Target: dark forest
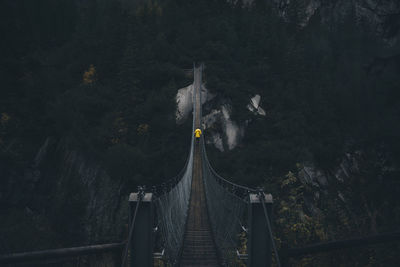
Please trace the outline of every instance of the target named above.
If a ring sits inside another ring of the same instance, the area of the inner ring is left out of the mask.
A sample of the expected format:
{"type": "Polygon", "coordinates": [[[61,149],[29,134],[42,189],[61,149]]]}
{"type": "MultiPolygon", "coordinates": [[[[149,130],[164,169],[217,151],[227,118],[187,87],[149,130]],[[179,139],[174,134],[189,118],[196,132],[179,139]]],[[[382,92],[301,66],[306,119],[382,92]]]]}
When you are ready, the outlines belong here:
{"type": "MultiPolygon", "coordinates": [[[[126,216],[122,202],[140,185],[152,186],[164,182],[178,173],[185,164],[190,140],[191,120],[177,125],[175,117],[177,89],[190,85],[192,78],[186,74],[195,62],[204,62],[206,89],[232,106],[232,120],[247,124],[245,134],[236,148],[222,152],[211,145],[207,146],[210,162],[220,174],[237,183],[253,187],[262,187],[275,197],[274,217],[275,239],[280,250],[312,243],[396,231],[400,222],[400,43],[400,15],[392,15],[383,26],[384,31],[376,32],[367,18],[357,16],[357,9],[347,8],[340,18],[329,19],[327,13],[317,10],[304,22],[306,0],[289,1],[283,17],[274,1],[233,2],[222,0],[154,0],[132,1],[103,0],[13,1],[4,0],[0,5],[0,254],[121,240],[126,216]],[[96,198],[115,194],[104,208],[112,210],[114,214],[101,223],[90,216],[93,193],[96,198]],[[254,116],[246,107],[249,97],[261,94],[266,116],[254,116]],[[309,165],[328,181],[321,184],[304,181],[304,172],[309,165]],[[352,164],[347,180],[339,181],[335,176],[345,159],[352,164]],[[86,178],[93,169],[102,177],[92,191],[86,178]]],[[[390,244],[315,255],[289,261],[292,266],[397,266],[399,258],[399,244],[390,244]]]]}

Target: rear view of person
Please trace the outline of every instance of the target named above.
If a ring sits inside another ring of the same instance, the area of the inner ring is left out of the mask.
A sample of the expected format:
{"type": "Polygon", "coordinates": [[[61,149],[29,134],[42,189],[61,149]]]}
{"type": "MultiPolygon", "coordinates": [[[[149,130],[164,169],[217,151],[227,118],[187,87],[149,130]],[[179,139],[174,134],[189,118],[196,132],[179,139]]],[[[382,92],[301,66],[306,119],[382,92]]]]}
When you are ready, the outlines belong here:
{"type": "Polygon", "coordinates": [[[197,142],[199,142],[202,132],[201,130],[197,128],[194,133],[195,135],[195,139],[196,137],[197,142]]]}

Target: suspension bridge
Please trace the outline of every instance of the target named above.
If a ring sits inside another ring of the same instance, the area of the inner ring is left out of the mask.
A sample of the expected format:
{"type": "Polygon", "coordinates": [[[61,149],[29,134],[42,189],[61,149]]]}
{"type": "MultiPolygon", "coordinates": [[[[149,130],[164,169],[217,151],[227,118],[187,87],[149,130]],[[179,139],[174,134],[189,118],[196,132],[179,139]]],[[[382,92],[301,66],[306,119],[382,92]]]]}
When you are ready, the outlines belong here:
{"type": "MultiPolygon", "coordinates": [[[[140,192],[131,194],[130,200],[133,217],[129,240],[133,243],[127,245],[122,265],[128,260],[129,246],[133,256],[129,258],[133,266],[152,266],[153,254],[145,253],[154,247],[151,228],[146,231],[135,225],[139,207],[145,203],[153,203],[156,211],[156,231],[161,237],[162,254],[166,262],[174,266],[238,266],[242,263],[248,261],[251,266],[269,266],[271,262],[271,253],[266,252],[274,247],[271,237],[271,230],[268,212],[272,203],[272,196],[256,190],[234,184],[219,176],[213,169],[207,158],[203,135],[199,138],[194,137],[194,129],[202,129],[202,107],[201,103],[203,80],[203,65],[193,67],[193,112],[192,135],[189,155],[184,169],[179,175],[161,188],[155,190],[151,193],[140,192]],[[244,238],[248,238],[251,254],[243,253],[241,246],[244,238]],[[143,240],[150,240],[146,250],[143,240]],[[143,236],[147,231],[147,239],[143,236]]],[[[148,217],[147,225],[151,225],[154,220],[149,207],[148,217]]],[[[141,214],[141,220],[146,219],[146,214],[141,214]]]]}
{"type": "MultiPolygon", "coordinates": [[[[155,259],[163,262],[165,266],[197,267],[204,266],[243,266],[256,267],[281,265],[272,232],[271,221],[273,199],[271,195],[258,190],[235,184],[218,175],[212,167],[208,159],[203,135],[199,138],[194,137],[194,129],[202,129],[202,105],[203,65],[194,65],[193,72],[194,77],[192,98],[193,108],[192,136],[189,153],[184,168],[176,177],[149,190],[141,187],[129,196],[129,229],[126,241],[119,243],[31,252],[0,255],[0,266],[13,266],[21,263],[43,263],[27,266],[49,266],[42,264],[56,259],[75,258],[83,255],[107,253],[119,253],[120,262],[102,266],[128,266],[147,267],[154,266],[155,259]]],[[[287,250],[284,258],[325,251],[385,242],[400,241],[400,233],[396,232],[367,238],[324,243],[301,248],[287,250]]],[[[84,266],[101,266],[96,263],[84,266]]],[[[62,266],[58,262],[51,266],[62,266]]]]}

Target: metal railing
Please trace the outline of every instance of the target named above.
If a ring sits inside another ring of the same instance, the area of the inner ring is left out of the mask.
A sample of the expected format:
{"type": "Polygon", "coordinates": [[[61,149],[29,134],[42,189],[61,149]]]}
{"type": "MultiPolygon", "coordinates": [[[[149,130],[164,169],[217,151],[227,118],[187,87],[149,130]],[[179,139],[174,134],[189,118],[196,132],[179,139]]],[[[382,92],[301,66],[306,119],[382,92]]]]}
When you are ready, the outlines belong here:
{"type": "Polygon", "coordinates": [[[104,244],[94,245],[75,247],[55,249],[46,250],[29,252],[15,253],[0,255],[0,265],[7,264],[25,263],[43,261],[51,259],[64,258],[72,258],[80,256],[95,254],[99,254],[111,252],[117,252],[122,250],[126,243],[122,242],[123,243],[118,243],[104,244]]]}
{"type": "Polygon", "coordinates": [[[133,217],[130,223],[130,227],[127,241],[125,246],[124,253],[122,259],[121,267],[125,267],[127,262],[128,254],[132,238],[133,231],[135,226],[136,219],[139,208],[144,195],[144,189],[143,187],[139,187],[138,194],[138,200],[135,209],[133,217]]]}

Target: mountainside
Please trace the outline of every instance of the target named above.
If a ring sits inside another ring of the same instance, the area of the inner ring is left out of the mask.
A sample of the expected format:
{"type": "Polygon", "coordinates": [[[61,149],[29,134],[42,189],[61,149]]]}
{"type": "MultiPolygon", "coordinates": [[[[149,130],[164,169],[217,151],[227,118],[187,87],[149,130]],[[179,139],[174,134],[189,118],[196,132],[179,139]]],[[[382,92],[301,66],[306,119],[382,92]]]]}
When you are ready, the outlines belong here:
{"type": "Polygon", "coordinates": [[[292,12],[294,12],[299,23],[299,25],[303,26],[307,25],[311,17],[317,12],[321,14],[322,22],[328,25],[333,25],[340,22],[349,14],[353,14],[358,22],[367,24],[371,31],[375,32],[379,36],[391,43],[398,42],[400,21],[400,3],[395,0],[387,0],[383,1],[377,0],[350,0],[352,1],[340,0],[327,1],[321,0],[274,0],[281,16],[288,20],[293,15],[292,12]]]}
{"type": "MultiPolygon", "coordinates": [[[[0,30],[3,41],[0,45],[0,218],[0,253],[118,241],[124,239],[127,217],[127,196],[139,185],[150,187],[176,175],[184,165],[190,139],[190,72],[193,62],[205,62],[203,119],[210,162],[219,173],[237,183],[263,187],[274,195],[276,236],[280,248],[349,237],[396,230],[400,221],[399,177],[400,159],[400,92],[400,45],[399,41],[400,5],[396,0],[376,1],[372,0],[334,1],[312,0],[234,1],[210,0],[192,1],[170,0],[117,1],[111,0],[13,1],[8,0],[0,2],[0,30]]],[[[396,266],[398,245],[392,245],[308,257],[291,263],[295,266],[396,266]]]]}

